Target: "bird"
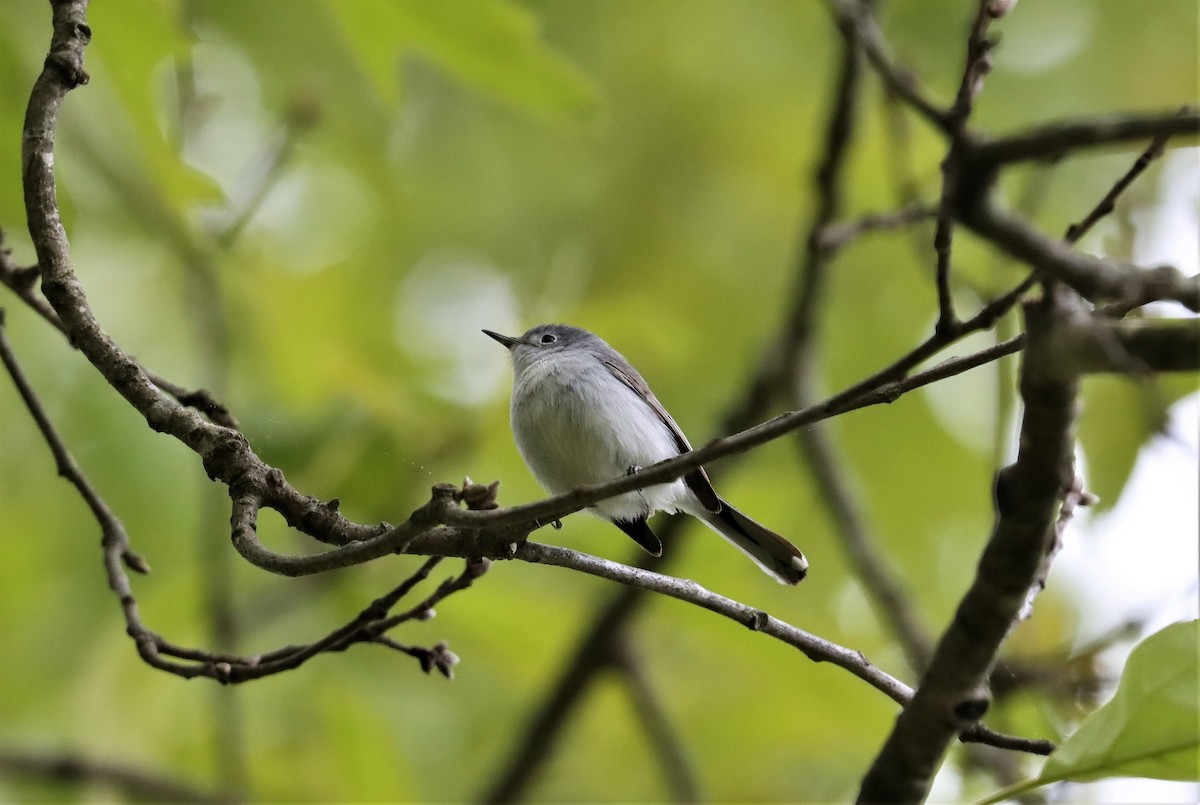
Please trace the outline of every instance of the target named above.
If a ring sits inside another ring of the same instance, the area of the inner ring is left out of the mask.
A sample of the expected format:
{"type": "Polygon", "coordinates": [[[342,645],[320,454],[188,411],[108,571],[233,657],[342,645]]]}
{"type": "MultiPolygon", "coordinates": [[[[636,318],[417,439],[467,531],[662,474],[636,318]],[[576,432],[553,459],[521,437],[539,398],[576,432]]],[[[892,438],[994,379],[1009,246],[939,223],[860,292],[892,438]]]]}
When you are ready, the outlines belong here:
{"type": "MultiPolygon", "coordinates": [[[[508,349],[514,375],[510,406],[510,423],[518,451],[536,479],[550,494],[561,494],[580,486],[607,481],[692,450],[686,436],[631,363],[596,334],[567,324],[541,324],[514,338],[485,329],[481,331],[508,349]]],[[[663,544],[647,522],[654,512],[683,513],[698,519],[733,544],[776,580],[793,586],[806,577],[809,563],[802,552],[786,539],[748,517],[718,495],[703,467],[694,468],[675,481],[611,497],[589,506],[591,512],[610,521],[650,554],[660,557],[663,544]]]]}

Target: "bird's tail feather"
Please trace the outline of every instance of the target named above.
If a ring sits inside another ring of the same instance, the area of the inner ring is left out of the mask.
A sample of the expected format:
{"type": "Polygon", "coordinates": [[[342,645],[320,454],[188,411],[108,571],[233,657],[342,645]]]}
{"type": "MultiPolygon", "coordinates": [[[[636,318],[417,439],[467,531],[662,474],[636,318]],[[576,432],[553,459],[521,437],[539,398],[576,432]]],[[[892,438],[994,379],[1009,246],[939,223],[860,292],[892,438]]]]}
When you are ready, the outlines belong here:
{"type": "Polygon", "coordinates": [[[807,576],[808,563],[803,553],[790,542],[742,513],[725,501],[721,500],[721,510],[715,513],[705,511],[698,513],[699,518],[746,554],[770,575],[785,584],[796,584],[807,576]]]}

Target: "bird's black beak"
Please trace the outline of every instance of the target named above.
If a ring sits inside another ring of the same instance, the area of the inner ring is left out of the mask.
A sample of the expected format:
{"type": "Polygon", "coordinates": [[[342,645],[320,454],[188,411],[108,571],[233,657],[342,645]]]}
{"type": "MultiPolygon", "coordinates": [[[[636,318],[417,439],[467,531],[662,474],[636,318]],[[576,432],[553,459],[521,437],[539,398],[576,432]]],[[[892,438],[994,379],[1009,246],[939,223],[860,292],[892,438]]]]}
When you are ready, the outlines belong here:
{"type": "Polygon", "coordinates": [[[483,329],[482,332],[506,347],[506,348],[511,349],[515,344],[519,343],[519,339],[499,334],[489,330],[483,329]]]}

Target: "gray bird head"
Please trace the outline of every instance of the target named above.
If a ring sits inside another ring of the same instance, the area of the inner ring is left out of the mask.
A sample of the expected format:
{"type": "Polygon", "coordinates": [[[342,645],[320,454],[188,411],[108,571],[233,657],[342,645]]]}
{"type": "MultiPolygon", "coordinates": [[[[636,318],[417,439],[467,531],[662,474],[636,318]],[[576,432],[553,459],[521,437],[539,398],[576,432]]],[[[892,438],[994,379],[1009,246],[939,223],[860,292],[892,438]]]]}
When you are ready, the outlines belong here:
{"type": "Polygon", "coordinates": [[[481,331],[508,348],[515,370],[518,375],[527,367],[545,360],[552,360],[570,352],[588,352],[601,355],[611,354],[612,350],[602,339],[583,329],[563,324],[543,324],[531,328],[519,337],[506,336],[485,329],[481,331]]]}

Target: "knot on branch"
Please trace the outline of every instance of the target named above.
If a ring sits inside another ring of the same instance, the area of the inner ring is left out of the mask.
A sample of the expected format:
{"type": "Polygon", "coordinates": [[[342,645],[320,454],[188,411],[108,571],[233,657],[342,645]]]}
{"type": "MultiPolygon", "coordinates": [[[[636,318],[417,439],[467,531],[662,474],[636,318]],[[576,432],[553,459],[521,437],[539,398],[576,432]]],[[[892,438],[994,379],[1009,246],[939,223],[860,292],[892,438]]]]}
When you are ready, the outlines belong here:
{"type": "Polygon", "coordinates": [[[973,723],[980,720],[990,707],[990,695],[986,692],[978,692],[977,694],[959,702],[953,707],[954,716],[959,722],[973,723]]]}
{"type": "Polygon", "coordinates": [[[769,621],[769,614],[762,610],[756,609],[749,614],[745,625],[752,631],[761,631],[766,628],[769,621]]]}
{"type": "Polygon", "coordinates": [[[1137,306],[1153,301],[1178,297],[1180,302],[1193,311],[1200,310],[1200,276],[1185,277],[1179,269],[1170,265],[1162,265],[1146,269],[1141,273],[1139,287],[1127,293],[1125,298],[1118,301],[1137,306]]]}
{"type": "Polygon", "coordinates": [[[54,70],[61,78],[68,89],[87,84],[90,79],[82,66],[84,48],[90,43],[92,31],[86,23],[79,19],[62,21],[56,20],[55,42],[44,63],[45,68],[54,70]]]}
{"type": "Polygon", "coordinates": [[[198,426],[189,435],[189,445],[201,453],[203,466],[210,480],[221,480],[227,482],[232,488],[244,481],[256,484],[254,480],[244,478],[252,473],[252,467],[248,466],[245,457],[249,444],[245,437],[239,432],[223,428],[213,428],[198,426]]]}
{"type": "Polygon", "coordinates": [[[437,483],[432,486],[430,500],[419,508],[413,511],[409,518],[409,524],[421,530],[428,530],[445,522],[446,512],[456,507],[460,489],[453,484],[445,483],[437,483]]]}

